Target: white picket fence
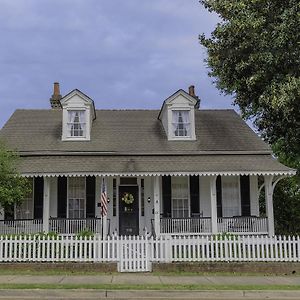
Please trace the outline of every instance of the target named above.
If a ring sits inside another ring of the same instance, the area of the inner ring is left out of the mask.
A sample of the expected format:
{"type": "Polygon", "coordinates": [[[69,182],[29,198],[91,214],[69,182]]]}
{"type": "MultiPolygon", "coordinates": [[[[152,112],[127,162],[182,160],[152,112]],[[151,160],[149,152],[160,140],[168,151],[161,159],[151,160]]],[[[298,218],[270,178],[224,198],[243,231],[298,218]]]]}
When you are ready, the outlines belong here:
{"type": "Polygon", "coordinates": [[[236,262],[261,261],[290,262],[300,262],[300,237],[291,236],[278,236],[274,237],[260,236],[201,236],[153,237],[135,236],[120,237],[116,236],[103,239],[99,236],[87,237],[80,237],[73,235],[60,235],[56,237],[32,236],[0,236],[0,262],[118,262],[118,271],[125,272],[151,271],[151,263],[156,262],[162,263],[171,262],[193,262],[216,261],[236,262]]]}

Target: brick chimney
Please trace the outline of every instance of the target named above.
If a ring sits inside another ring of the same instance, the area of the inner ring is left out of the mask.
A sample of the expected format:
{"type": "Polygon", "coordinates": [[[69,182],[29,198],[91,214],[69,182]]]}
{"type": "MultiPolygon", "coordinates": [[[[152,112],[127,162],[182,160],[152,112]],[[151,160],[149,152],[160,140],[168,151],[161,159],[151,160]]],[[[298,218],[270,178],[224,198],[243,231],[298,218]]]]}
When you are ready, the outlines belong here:
{"type": "Polygon", "coordinates": [[[195,89],[194,85],[190,85],[192,86],[189,86],[188,91],[189,89],[189,94],[190,96],[195,97],[195,89]]]}
{"type": "Polygon", "coordinates": [[[191,96],[197,100],[197,102],[195,106],[195,108],[199,109],[200,105],[200,100],[198,96],[197,97],[195,93],[195,89],[194,85],[190,85],[192,86],[189,86],[188,91],[190,96],[191,96]]]}
{"type": "Polygon", "coordinates": [[[59,84],[60,83],[56,82],[54,84],[53,90],[53,94],[51,98],[50,99],[51,108],[54,109],[59,109],[63,108],[61,106],[60,100],[62,97],[60,93],[60,89],[59,84]]]}

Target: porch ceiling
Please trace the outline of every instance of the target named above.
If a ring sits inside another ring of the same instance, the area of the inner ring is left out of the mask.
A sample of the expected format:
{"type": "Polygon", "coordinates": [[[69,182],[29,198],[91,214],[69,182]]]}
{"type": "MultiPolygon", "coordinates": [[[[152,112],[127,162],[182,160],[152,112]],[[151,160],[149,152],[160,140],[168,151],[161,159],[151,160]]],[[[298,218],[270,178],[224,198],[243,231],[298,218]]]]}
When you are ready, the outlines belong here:
{"type": "Polygon", "coordinates": [[[209,175],[273,175],[294,175],[295,171],[281,164],[270,155],[210,155],[188,156],[181,155],[165,156],[108,156],[88,156],[70,155],[68,156],[32,156],[22,157],[19,163],[19,171],[25,176],[60,176],[64,175],[71,176],[103,175],[110,176],[143,176],[166,175],[200,175],[204,176],[209,175]]]}

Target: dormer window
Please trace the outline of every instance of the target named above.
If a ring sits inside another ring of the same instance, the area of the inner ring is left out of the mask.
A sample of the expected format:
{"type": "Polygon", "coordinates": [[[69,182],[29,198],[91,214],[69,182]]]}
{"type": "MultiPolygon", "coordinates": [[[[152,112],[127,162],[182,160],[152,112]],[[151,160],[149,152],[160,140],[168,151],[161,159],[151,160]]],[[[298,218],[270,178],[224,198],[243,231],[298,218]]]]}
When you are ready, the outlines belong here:
{"type": "Polygon", "coordinates": [[[60,100],[63,112],[62,125],[62,141],[90,141],[91,137],[91,130],[93,122],[96,117],[94,105],[94,101],[77,89],[72,91],[60,100]]]}
{"type": "Polygon", "coordinates": [[[69,110],[68,113],[68,136],[71,137],[85,137],[86,135],[86,120],[85,111],[83,110],[69,110]]]}
{"type": "Polygon", "coordinates": [[[195,111],[199,106],[199,99],[195,96],[193,87],[189,87],[190,93],[189,94],[182,90],[178,91],[165,100],[159,114],[158,118],[161,122],[164,128],[168,141],[196,141],[195,126],[195,111]]]}
{"type": "Polygon", "coordinates": [[[174,137],[190,137],[191,135],[190,130],[191,126],[190,121],[190,111],[184,110],[174,110],[172,111],[172,115],[173,133],[174,137]]]}

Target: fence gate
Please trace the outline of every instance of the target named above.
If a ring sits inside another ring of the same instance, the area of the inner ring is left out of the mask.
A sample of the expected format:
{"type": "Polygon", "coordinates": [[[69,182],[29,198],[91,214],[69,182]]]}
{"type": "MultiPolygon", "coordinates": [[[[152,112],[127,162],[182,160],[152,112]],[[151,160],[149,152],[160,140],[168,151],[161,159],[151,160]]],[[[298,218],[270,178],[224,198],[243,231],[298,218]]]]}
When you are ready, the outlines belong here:
{"type": "Polygon", "coordinates": [[[150,261],[150,252],[149,254],[150,242],[144,237],[134,236],[120,237],[119,244],[120,249],[119,253],[118,272],[151,272],[152,268],[152,265],[150,261]]]}

